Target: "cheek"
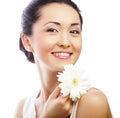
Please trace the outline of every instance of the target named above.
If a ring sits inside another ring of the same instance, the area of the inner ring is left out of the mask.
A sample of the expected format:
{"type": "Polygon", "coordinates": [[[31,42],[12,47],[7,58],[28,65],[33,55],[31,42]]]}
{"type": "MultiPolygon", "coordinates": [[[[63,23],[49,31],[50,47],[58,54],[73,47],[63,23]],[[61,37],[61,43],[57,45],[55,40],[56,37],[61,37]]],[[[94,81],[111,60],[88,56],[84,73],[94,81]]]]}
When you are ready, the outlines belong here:
{"type": "Polygon", "coordinates": [[[79,40],[74,43],[75,47],[78,52],[81,52],[82,46],[82,42],[83,41],[79,40]]]}
{"type": "MultiPolygon", "coordinates": [[[[34,52],[40,53],[44,53],[50,51],[53,47],[54,46],[56,41],[54,37],[51,37],[43,33],[44,34],[39,35],[39,34],[34,35],[33,44],[34,48],[34,52]],[[36,36],[36,37],[35,38],[35,36],[36,36]]],[[[42,33],[42,32],[41,31],[41,33],[42,33]]]]}
{"type": "Polygon", "coordinates": [[[38,56],[38,54],[42,56],[44,55],[44,56],[51,52],[51,51],[54,46],[54,42],[49,39],[44,38],[44,39],[39,40],[36,44],[35,46],[36,50],[34,51],[36,51],[38,56]]]}
{"type": "Polygon", "coordinates": [[[41,42],[37,44],[35,48],[34,53],[36,57],[39,61],[41,60],[45,60],[45,59],[47,55],[49,50],[47,45],[46,44],[46,43],[41,42]]]}
{"type": "Polygon", "coordinates": [[[49,45],[48,47],[49,43],[44,41],[40,41],[37,45],[37,52],[41,53],[40,54],[44,53],[45,54],[49,49],[49,45]]]}
{"type": "Polygon", "coordinates": [[[34,53],[38,55],[41,55],[39,54],[44,53],[45,49],[46,46],[47,48],[46,42],[45,41],[40,39],[41,38],[34,38],[32,43],[33,45],[34,53]]]}

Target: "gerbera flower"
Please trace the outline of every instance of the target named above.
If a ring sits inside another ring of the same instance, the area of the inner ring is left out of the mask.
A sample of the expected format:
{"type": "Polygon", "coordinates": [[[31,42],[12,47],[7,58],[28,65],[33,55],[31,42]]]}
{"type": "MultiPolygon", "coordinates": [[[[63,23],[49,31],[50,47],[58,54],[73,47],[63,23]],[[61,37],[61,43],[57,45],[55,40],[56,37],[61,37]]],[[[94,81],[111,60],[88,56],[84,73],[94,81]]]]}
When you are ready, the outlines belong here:
{"type": "Polygon", "coordinates": [[[77,66],[70,64],[71,65],[66,65],[64,68],[63,72],[58,73],[57,78],[58,76],[58,80],[60,83],[59,87],[61,88],[61,92],[63,95],[64,96],[70,95],[70,97],[73,101],[77,101],[77,98],[78,100],[81,96],[81,95],[86,93],[87,91],[91,86],[90,82],[88,80],[88,74],[86,74],[86,72],[82,70],[79,70],[81,69],[77,66]]]}

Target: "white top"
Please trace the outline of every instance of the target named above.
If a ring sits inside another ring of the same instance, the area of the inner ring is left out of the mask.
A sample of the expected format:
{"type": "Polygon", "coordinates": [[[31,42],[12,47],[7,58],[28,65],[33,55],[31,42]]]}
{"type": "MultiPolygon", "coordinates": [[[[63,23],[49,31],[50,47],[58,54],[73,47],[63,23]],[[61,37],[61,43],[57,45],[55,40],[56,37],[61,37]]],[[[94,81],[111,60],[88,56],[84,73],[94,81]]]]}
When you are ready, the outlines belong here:
{"type": "MultiPolygon", "coordinates": [[[[27,98],[24,105],[23,110],[23,118],[36,118],[35,104],[35,100],[37,96],[35,95],[32,96],[27,98]]],[[[76,115],[77,103],[74,103],[73,106],[72,112],[70,118],[76,118],[76,115]]]]}

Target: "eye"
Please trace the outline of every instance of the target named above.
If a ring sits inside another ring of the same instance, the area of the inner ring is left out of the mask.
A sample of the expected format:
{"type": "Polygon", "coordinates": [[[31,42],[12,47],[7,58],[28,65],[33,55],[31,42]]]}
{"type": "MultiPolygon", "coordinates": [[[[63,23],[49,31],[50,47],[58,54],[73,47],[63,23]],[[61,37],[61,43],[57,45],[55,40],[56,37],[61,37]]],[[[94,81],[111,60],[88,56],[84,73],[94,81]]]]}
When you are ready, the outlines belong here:
{"type": "Polygon", "coordinates": [[[47,32],[59,32],[57,30],[53,28],[49,28],[48,30],[47,28],[47,32]]]}
{"type": "Polygon", "coordinates": [[[71,30],[70,33],[75,34],[79,34],[81,33],[77,30],[71,30]]]}

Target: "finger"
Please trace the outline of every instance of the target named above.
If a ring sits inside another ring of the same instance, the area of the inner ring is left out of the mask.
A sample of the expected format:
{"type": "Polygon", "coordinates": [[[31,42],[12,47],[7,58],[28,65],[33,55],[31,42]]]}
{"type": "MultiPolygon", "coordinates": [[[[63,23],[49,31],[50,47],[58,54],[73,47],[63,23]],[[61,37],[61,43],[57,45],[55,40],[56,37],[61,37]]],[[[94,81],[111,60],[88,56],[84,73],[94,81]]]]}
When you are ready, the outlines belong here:
{"type": "Polygon", "coordinates": [[[71,114],[74,102],[70,99],[69,98],[68,102],[70,109],[69,110],[70,115],[71,114]]]}
{"type": "Polygon", "coordinates": [[[69,95],[63,96],[64,95],[59,95],[58,98],[59,100],[65,102],[63,103],[68,102],[72,104],[73,102],[70,97],[69,95]]]}
{"type": "Polygon", "coordinates": [[[66,101],[64,105],[64,110],[68,113],[66,114],[71,114],[72,110],[72,107],[73,105],[70,100],[68,101],[66,101]]]}
{"type": "Polygon", "coordinates": [[[68,101],[72,106],[74,102],[74,100],[73,102],[71,98],[69,98],[68,101]]]}
{"type": "Polygon", "coordinates": [[[61,89],[57,86],[54,91],[53,91],[49,97],[50,98],[57,98],[60,94],[61,89]]]}
{"type": "Polygon", "coordinates": [[[70,97],[69,96],[71,95],[67,94],[69,95],[63,95],[61,92],[59,96],[62,98],[65,98],[67,101],[70,97]]]}

